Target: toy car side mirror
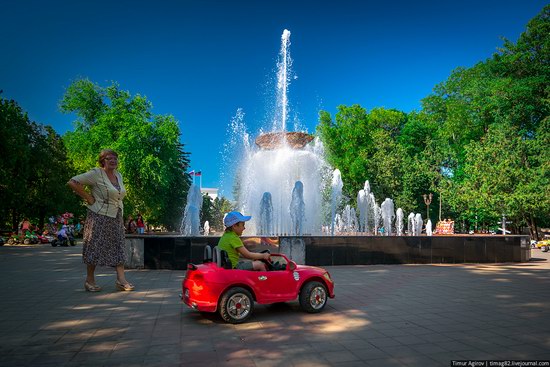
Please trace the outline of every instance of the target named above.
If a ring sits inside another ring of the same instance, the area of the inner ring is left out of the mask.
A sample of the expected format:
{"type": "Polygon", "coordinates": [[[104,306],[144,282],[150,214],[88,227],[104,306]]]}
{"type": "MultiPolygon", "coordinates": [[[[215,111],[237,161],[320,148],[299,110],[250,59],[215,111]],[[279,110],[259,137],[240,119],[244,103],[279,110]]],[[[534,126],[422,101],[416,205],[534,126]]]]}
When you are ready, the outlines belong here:
{"type": "Polygon", "coordinates": [[[294,261],[290,261],[288,265],[288,269],[291,271],[294,271],[295,270],[297,266],[295,262],[294,261]]]}

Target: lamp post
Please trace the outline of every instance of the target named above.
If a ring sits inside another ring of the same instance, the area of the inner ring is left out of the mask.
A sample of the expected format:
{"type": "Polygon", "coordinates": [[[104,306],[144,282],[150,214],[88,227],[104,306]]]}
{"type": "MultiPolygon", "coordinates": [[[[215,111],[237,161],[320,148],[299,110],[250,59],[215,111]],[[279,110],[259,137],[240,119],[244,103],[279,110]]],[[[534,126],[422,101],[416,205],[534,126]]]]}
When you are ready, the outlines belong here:
{"type": "Polygon", "coordinates": [[[442,204],[442,192],[440,191],[439,209],[439,222],[441,222],[442,218],[441,220],[442,204]]]}
{"type": "Polygon", "coordinates": [[[504,212],[502,215],[502,234],[505,235],[510,231],[507,231],[506,228],[506,224],[508,223],[512,223],[512,221],[508,221],[504,212]]]}
{"type": "Polygon", "coordinates": [[[424,201],[427,207],[427,219],[429,219],[429,205],[430,205],[432,201],[433,195],[431,192],[429,195],[425,194],[423,196],[424,201]]]}

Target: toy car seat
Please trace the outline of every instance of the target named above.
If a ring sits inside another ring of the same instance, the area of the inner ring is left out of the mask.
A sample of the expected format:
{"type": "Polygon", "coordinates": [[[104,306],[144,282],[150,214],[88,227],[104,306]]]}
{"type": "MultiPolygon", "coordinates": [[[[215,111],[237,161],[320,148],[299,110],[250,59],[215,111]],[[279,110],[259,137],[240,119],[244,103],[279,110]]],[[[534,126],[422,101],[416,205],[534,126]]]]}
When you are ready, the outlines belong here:
{"type": "Polygon", "coordinates": [[[212,250],[210,246],[208,245],[207,244],[204,248],[203,263],[205,263],[212,262],[213,260],[212,250]]]}
{"type": "Polygon", "coordinates": [[[215,246],[213,252],[212,261],[216,263],[219,267],[226,269],[232,269],[232,265],[230,261],[229,260],[227,252],[225,250],[221,250],[218,246],[215,246]]]}

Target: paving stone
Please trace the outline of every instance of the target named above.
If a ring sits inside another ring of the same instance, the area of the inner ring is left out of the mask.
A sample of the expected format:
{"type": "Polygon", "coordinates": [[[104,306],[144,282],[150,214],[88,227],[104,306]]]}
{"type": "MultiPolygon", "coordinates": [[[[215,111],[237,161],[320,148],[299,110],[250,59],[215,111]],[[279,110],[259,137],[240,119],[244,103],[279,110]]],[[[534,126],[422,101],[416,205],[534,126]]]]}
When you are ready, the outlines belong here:
{"type": "Polygon", "coordinates": [[[177,297],[185,272],[161,270],[129,270],[127,276],[137,287],[135,292],[117,292],[114,287],[115,274],[111,268],[97,268],[97,281],[104,289],[98,293],[88,293],[83,290],[84,271],[79,247],[52,249],[48,246],[0,247],[2,305],[0,320],[0,366],[205,366],[431,366],[450,365],[451,359],[548,359],[550,334],[550,253],[537,252],[536,256],[545,260],[522,264],[412,265],[340,266],[327,267],[336,282],[336,295],[321,314],[308,314],[301,311],[297,302],[273,306],[259,305],[250,321],[242,325],[225,324],[217,314],[202,314],[185,307],[177,297]],[[48,274],[48,287],[40,287],[32,292],[24,292],[32,284],[41,284],[48,274]]]}
{"type": "Polygon", "coordinates": [[[398,362],[403,364],[405,366],[412,366],[433,367],[438,367],[442,366],[442,364],[426,356],[422,355],[415,355],[413,354],[408,356],[398,357],[395,358],[398,362]]]}
{"type": "Polygon", "coordinates": [[[376,349],[355,350],[351,352],[360,359],[365,361],[381,359],[389,358],[392,356],[391,355],[382,350],[375,348],[376,349]]]}
{"type": "Polygon", "coordinates": [[[357,361],[361,359],[350,351],[344,350],[345,351],[341,351],[325,352],[321,353],[321,356],[329,362],[333,364],[342,362],[357,361]]]}

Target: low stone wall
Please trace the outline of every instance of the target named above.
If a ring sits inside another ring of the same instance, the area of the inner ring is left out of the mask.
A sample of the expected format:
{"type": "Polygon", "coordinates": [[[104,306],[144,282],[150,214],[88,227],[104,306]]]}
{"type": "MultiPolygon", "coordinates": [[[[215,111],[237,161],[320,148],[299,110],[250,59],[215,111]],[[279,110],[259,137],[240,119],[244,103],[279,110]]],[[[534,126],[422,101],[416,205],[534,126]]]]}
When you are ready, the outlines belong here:
{"type": "MultiPolygon", "coordinates": [[[[531,256],[528,236],[480,236],[456,235],[454,236],[388,236],[324,236],[242,237],[243,241],[249,250],[258,252],[268,248],[272,253],[281,252],[300,264],[323,266],[336,265],[401,264],[478,263],[527,262],[531,256]]],[[[220,237],[209,236],[187,237],[175,235],[128,235],[125,240],[128,259],[126,266],[130,268],[169,269],[185,270],[188,263],[201,263],[205,245],[215,247],[220,237]]]]}
{"type": "Polygon", "coordinates": [[[529,236],[421,236],[381,237],[377,236],[367,237],[348,236],[350,237],[304,237],[306,252],[305,263],[320,265],[349,265],[372,264],[431,264],[454,263],[482,263],[525,262],[530,260],[529,236]]]}
{"type": "Polygon", "coordinates": [[[144,237],[127,236],[125,241],[126,249],[126,254],[127,260],[125,264],[126,268],[144,268],[144,237]]]}

